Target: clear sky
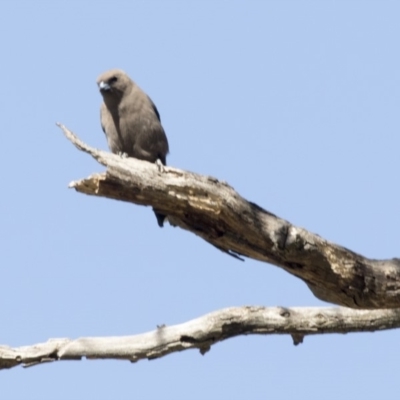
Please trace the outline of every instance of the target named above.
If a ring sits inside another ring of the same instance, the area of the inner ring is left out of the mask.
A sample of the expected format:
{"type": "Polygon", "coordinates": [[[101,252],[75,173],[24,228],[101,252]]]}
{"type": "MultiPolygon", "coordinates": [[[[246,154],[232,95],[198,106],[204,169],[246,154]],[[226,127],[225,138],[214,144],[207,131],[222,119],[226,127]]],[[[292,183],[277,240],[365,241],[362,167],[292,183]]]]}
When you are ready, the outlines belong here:
{"type": "MultiPolygon", "coordinates": [[[[0,6],[2,153],[1,159],[0,234],[1,240],[0,343],[12,346],[28,345],[60,337],[127,335],[148,332],[161,324],[174,325],[224,307],[248,305],[281,306],[329,306],[315,299],[302,281],[271,265],[249,260],[243,263],[227,256],[193,235],[170,226],[159,229],[150,208],[85,196],[67,188],[68,182],[105,169],[72,146],[54,124],[61,121],[92,146],[108,149],[99,121],[100,95],[95,84],[97,76],[109,68],[123,68],[152,98],[159,110],[170,144],[169,165],[216,177],[231,184],[241,195],[285,219],[371,258],[400,257],[399,237],[400,103],[400,1],[219,1],[60,1],[2,0],[0,6]]],[[[294,347],[289,336],[246,336],[215,345],[204,357],[193,350],[135,364],[124,361],[63,361],[27,369],[19,367],[0,373],[1,399],[277,399],[398,398],[398,331],[374,333],[307,337],[302,345],[294,347]]]]}

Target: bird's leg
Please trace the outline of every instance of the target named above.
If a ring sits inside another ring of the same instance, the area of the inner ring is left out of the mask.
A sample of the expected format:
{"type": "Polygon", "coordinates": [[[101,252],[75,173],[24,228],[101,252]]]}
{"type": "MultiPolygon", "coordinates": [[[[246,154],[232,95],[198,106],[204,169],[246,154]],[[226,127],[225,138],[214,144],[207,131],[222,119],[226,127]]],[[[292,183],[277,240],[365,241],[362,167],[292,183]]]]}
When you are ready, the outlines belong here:
{"type": "Polygon", "coordinates": [[[161,173],[165,172],[165,170],[164,166],[161,161],[160,159],[157,159],[155,163],[156,164],[159,171],[161,173]]]}

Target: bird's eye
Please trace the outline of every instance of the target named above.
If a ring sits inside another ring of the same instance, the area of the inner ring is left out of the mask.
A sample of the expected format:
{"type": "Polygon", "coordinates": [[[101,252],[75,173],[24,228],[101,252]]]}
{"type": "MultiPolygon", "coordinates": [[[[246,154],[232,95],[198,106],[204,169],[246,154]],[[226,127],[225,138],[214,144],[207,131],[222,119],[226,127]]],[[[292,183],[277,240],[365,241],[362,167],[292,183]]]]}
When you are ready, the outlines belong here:
{"type": "Polygon", "coordinates": [[[109,79],[109,83],[111,84],[115,83],[118,79],[118,78],[114,76],[115,77],[113,77],[109,79]]]}

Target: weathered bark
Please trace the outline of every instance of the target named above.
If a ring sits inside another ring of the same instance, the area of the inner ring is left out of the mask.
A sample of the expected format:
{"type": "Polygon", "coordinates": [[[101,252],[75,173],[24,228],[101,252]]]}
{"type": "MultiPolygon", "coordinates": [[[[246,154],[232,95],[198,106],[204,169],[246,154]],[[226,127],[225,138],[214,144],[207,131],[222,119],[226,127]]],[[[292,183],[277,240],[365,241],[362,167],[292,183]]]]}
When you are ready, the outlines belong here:
{"type": "Polygon", "coordinates": [[[302,343],[304,336],[308,335],[332,333],[366,332],[396,328],[400,326],[400,310],[354,310],[346,308],[291,308],[239,307],[220,310],[182,324],[173,326],[160,326],[155,331],[133,336],[113,337],[81,338],[74,340],[65,338],[57,339],[52,339],[45,343],[15,348],[0,345],[0,369],[10,368],[18,365],[31,366],[46,362],[61,360],[79,360],[84,357],[88,359],[123,359],[134,362],[144,359],[155,359],[179,351],[190,349],[199,349],[201,354],[205,354],[213,344],[235,336],[253,334],[263,335],[280,334],[290,334],[295,345],[302,343]]]}
{"type": "Polygon", "coordinates": [[[338,245],[329,242],[317,235],[295,226],[263,209],[257,205],[244,199],[227,184],[212,177],[200,175],[166,166],[164,171],[160,171],[155,165],[132,158],[125,158],[92,148],[81,141],[63,125],[59,125],[68,139],[79,149],[89,154],[108,169],[105,173],[93,175],[85,179],[72,182],[69,186],[82,193],[115,199],[142,205],[152,206],[167,216],[171,224],[194,233],[221,250],[233,255],[244,256],[276,265],[303,280],[316,297],[325,301],[353,308],[371,309],[400,307],[400,260],[396,258],[388,260],[375,260],[369,259],[338,245]]]}

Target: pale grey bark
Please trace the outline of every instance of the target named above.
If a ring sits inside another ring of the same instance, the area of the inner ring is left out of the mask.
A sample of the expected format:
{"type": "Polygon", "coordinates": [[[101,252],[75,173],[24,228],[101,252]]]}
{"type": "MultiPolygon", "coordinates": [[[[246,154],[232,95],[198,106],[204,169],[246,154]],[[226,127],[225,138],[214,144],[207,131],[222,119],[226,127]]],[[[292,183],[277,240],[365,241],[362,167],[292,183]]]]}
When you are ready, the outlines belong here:
{"type": "Polygon", "coordinates": [[[185,323],[173,326],[159,326],[155,331],[133,336],[109,337],[91,337],[75,339],[60,338],[29,346],[14,348],[0,345],[0,369],[9,368],[19,365],[30,366],[60,360],[101,359],[121,359],[135,362],[144,359],[154,359],[179,351],[197,348],[203,355],[216,343],[236,336],[253,334],[260,335],[283,334],[291,335],[294,344],[300,344],[306,335],[333,333],[366,332],[396,328],[400,326],[400,310],[354,310],[347,308],[327,308],[237,307],[216,311],[185,323]]]}

